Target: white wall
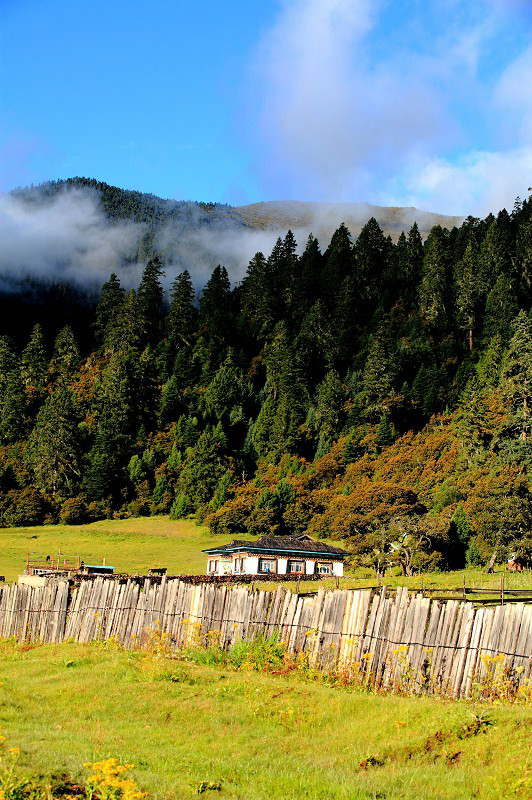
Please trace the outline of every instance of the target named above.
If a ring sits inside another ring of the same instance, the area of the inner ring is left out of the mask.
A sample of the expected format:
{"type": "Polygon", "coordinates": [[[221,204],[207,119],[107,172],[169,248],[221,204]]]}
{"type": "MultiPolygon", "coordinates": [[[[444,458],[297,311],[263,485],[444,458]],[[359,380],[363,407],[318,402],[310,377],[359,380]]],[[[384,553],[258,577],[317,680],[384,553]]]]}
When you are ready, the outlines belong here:
{"type": "MultiPolygon", "coordinates": [[[[207,561],[207,574],[225,575],[233,572],[233,560],[237,558],[243,558],[243,572],[234,574],[258,575],[259,565],[259,555],[244,555],[237,554],[227,558],[213,557],[207,561]],[[208,562],[211,560],[218,560],[218,569],[216,573],[208,573],[208,562]]],[[[343,576],[343,562],[335,559],[332,563],[332,575],[339,577],[343,576]]],[[[287,574],[288,558],[277,558],[277,574],[287,574]]],[[[309,575],[315,573],[316,569],[316,560],[312,559],[305,560],[305,574],[309,575]]]]}
{"type": "Polygon", "coordinates": [[[244,570],[245,574],[249,574],[253,575],[258,574],[259,557],[254,555],[248,555],[244,560],[244,570]]]}

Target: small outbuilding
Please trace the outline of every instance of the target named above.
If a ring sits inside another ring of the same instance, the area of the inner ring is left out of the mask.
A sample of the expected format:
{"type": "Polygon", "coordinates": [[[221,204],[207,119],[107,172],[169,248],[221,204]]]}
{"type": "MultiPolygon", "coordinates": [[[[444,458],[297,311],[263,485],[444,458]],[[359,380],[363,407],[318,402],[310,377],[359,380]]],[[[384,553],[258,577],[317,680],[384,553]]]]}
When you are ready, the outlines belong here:
{"type": "Polygon", "coordinates": [[[234,575],[291,575],[295,577],[308,575],[343,576],[343,560],[350,554],[342,549],[314,539],[306,534],[297,536],[266,536],[253,541],[235,540],[228,544],[202,551],[208,555],[207,574],[215,576],[234,575]]]}

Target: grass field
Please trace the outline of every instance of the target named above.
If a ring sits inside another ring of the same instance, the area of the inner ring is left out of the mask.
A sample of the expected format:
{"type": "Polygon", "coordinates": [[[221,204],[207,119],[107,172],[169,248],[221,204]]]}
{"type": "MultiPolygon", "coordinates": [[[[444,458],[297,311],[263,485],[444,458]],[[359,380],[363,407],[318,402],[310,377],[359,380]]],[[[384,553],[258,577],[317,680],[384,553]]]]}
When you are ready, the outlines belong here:
{"type": "Polygon", "coordinates": [[[206,557],[201,551],[220,542],[219,538],[210,535],[207,528],[198,526],[191,521],[172,521],[167,516],[101,521],[85,525],[56,525],[22,528],[0,528],[0,572],[8,581],[16,579],[24,567],[28,551],[41,556],[60,551],[67,556],[74,557],[80,556],[86,563],[101,563],[102,559],[114,566],[117,572],[146,573],[150,567],[167,567],[170,574],[196,574],[205,572],[206,557]]]}
{"type": "MultiPolygon", "coordinates": [[[[171,521],[168,516],[102,521],[90,524],[73,526],[63,525],[0,529],[0,575],[4,575],[7,581],[15,581],[24,567],[28,551],[41,556],[60,551],[67,556],[74,557],[80,556],[86,563],[101,563],[103,558],[119,572],[146,574],[150,567],[167,567],[170,574],[203,574],[206,567],[206,558],[201,550],[227,542],[227,538],[211,535],[207,528],[199,526],[190,520],[171,521]]],[[[428,574],[407,579],[397,575],[388,575],[385,581],[388,586],[406,585],[412,588],[431,587],[461,587],[465,578],[466,586],[499,588],[500,576],[504,574],[506,588],[532,588],[532,573],[509,573],[500,568],[498,574],[486,575],[481,570],[471,569],[460,571],[428,574]]],[[[375,586],[377,578],[368,570],[358,569],[340,581],[341,588],[375,586]]],[[[302,581],[299,585],[300,591],[316,591],[318,583],[302,581]]],[[[337,584],[334,579],[324,579],[319,586],[332,587],[337,584]]],[[[256,583],[261,588],[275,588],[278,583],[256,583]]],[[[284,585],[292,589],[296,588],[296,581],[287,581],[284,585]]]]}
{"type": "Polygon", "coordinates": [[[503,800],[532,797],[532,774],[527,772],[531,754],[530,734],[532,707],[498,705],[487,710],[489,724],[470,725],[485,710],[470,703],[373,695],[307,681],[298,676],[280,676],[166,659],[95,645],[64,644],[20,648],[10,642],[0,644],[0,733],[7,737],[7,745],[21,748],[21,770],[35,777],[63,773],[79,779],[83,763],[113,756],[136,765],[131,777],[157,800],[194,798],[200,794],[221,800],[407,800],[503,800]],[[529,782],[515,794],[515,789],[522,778],[529,782]]]}

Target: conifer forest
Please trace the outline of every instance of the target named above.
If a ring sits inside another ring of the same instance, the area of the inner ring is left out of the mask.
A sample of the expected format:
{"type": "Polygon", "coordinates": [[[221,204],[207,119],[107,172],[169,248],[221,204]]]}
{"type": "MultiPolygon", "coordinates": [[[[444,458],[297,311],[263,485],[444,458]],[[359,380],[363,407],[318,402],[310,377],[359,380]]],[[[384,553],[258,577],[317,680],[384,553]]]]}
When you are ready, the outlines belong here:
{"type": "Polygon", "coordinates": [[[138,287],[126,290],[112,273],[97,295],[69,285],[37,286],[22,299],[4,291],[0,300],[0,525],[7,526],[85,522],[112,517],[170,514],[174,519],[191,515],[227,539],[272,534],[306,534],[345,542],[354,563],[380,571],[395,564],[406,576],[417,570],[462,568],[465,564],[490,567],[514,555],[532,559],[532,200],[517,201],[512,212],[473,218],[450,230],[437,226],[423,240],[416,225],[393,242],[371,218],[356,238],[341,224],[328,243],[310,236],[301,250],[289,230],[268,253],[256,253],[241,281],[232,286],[227,270],[220,264],[198,293],[187,269],[177,275],[166,293],[164,253],[149,252],[138,287]]]}

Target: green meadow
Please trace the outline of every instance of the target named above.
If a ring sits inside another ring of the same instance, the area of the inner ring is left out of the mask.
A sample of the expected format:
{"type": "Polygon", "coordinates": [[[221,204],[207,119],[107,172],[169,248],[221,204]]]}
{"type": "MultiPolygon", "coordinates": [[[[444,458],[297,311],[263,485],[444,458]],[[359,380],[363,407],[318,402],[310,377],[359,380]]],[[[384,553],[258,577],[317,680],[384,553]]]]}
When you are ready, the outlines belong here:
{"type": "MultiPolygon", "coordinates": [[[[130,518],[122,520],[106,520],[84,525],[55,525],[0,529],[0,574],[5,576],[6,581],[14,581],[22,571],[29,553],[36,557],[60,552],[71,558],[81,557],[87,563],[100,563],[104,560],[119,572],[146,574],[152,567],[167,567],[169,575],[205,573],[206,557],[201,550],[227,542],[229,538],[212,535],[206,527],[198,525],[192,520],[171,521],[168,516],[130,518]]],[[[488,575],[477,568],[452,572],[430,573],[409,578],[394,574],[386,576],[385,583],[390,586],[406,585],[412,588],[433,587],[449,588],[462,586],[465,580],[467,586],[498,588],[503,574],[506,588],[532,588],[532,573],[508,573],[501,566],[496,574],[488,575]]],[[[377,582],[371,571],[347,566],[345,578],[340,581],[341,588],[375,586],[377,582]]],[[[300,591],[316,591],[317,583],[288,581],[282,585],[294,589],[299,586],[300,591]]],[[[326,579],[318,585],[331,588],[337,585],[335,579],[326,579]]],[[[278,583],[256,582],[260,588],[275,588],[278,583]]],[[[342,542],[330,542],[341,546],[342,542]]]]}
{"type": "Polygon", "coordinates": [[[155,800],[195,798],[200,795],[221,800],[425,800],[503,800],[532,797],[532,774],[530,770],[531,707],[498,705],[487,708],[463,701],[447,702],[426,698],[383,696],[325,685],[296,675],[279,675],[122,651],[112,646],[71,644],[22,647],[6,641],[0,645],[0,731],[9,746],[20,748],[19,773],[45,783],[60,779],[83,780],[83,764],[111,757],[136,765],[130,777],[155,800]]]}

